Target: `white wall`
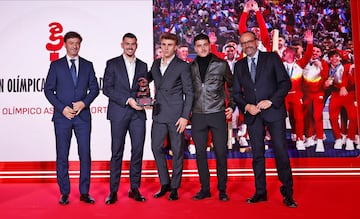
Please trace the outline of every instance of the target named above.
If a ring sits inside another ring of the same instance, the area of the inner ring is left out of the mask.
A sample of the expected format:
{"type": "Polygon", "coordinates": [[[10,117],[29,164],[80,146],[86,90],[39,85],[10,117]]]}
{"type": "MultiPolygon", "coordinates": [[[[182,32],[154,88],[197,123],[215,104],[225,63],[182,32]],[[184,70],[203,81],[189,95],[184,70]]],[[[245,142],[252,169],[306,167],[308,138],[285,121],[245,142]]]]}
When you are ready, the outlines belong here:
{"type": "MultiPolygon", "coordinates": [[[[45,47],[47,43],[58,43],[50,41],[50,29],[49,24],[53,22],[59,22],[63,28],[62,35],[71,30],[79,32],[83,38],[80,52],[81,56],[93,62],[97,78],[103,77],[106,60],[121,54],[122,50],[120,46],[121,39],[124,33],[131,32],[137,36],[139,45],[136,56],[148,63],[150,69],[153,58],[152,5],[152,0],[139,0],[135,1],[0,1],[0,34],[1,38],[0,45],[1,50],[0,69],[0,161],[55,161],[55,139],[51,114],[46,112],[51,106],[46,99],[42,91],[32,90],[28,92],[19,92],[7,83],[14,80],[16,86],[17,79],[41,81],[46,77],[50,62],[49,56],[50,52],[45,47]],[[35,113],[16,113],[14,108],[19,109],[23,108],[35,110],[35,113]]],[[[110,160],[110,127],[109,122],[106,118],[106,111],[93,113],[92,150],[92,160],[110,160]]],[[[150,138],[151,112],[148,112],[147,136],[145,145],[144,160],[150,160],[154,159],[150,148],[150,138]]],[[[107,105],[107,99],[101,92],[91,107],[104,109],[107,105]]],[[[78,160],[75,138],[73,135],[70,160],[78,160]]],[[[127,141],[124,158],[129,160],[130,145],[127,141]]],[[[65,50],[63,47],[59,52],[61,57],[65,55],[65,50]]]]}

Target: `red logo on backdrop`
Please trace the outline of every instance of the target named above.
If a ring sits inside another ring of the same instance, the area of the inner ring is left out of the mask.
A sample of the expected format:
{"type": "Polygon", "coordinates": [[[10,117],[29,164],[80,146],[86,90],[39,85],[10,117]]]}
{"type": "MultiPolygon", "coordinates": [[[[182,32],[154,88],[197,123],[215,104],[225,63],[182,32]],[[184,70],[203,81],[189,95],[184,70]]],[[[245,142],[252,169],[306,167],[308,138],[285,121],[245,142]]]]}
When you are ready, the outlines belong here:
{"type": "Polygon", "coordinates": [[[50,50],[50,61],[53,61],[58,59],[59,57],[59,53],[56,51],[58,51],[62,48],[64,43],[63,41],[63,37],[61,34],[63,30],[63,28],[61,24],[57,22],[53,22],[49,24],[50,30],[48,31],[52,34],[49,37],[50,41],[53,41],[46,44],[46,48],[49,52],[50,50]]]}

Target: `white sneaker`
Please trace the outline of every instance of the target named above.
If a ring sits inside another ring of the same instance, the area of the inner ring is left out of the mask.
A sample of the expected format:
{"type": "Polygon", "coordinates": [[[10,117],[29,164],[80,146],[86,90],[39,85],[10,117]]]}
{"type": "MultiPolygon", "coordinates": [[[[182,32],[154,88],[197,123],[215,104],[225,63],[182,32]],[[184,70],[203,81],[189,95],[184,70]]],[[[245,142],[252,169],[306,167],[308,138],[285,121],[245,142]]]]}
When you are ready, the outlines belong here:
{"type": "Polygon", "coordinates": [[[315,153],[316,152],[325,152],[323,141],[322,139],[318,139],[316,145],[315,153]]]}
{"type": "Polygon", "coordinates": [[[360,136],[359,135],[355,135],[355,139],[354,142],[357,146],[358,145],[359,148],[360,140],[360,136]]]}
{"type": "Polygon", "coordinates": [[[345,150],[354,150],[355,149],[354,146],[354,142],[350,139],[346,139],[346,144],[345,142],[346,145],[345,150]]]}
{"type": "Polygon", "coordinates": [[[232,139],[230,140],[228,140],[227,147],[228,149],[232,149],[233,147],[232,139]]]}
{"type": "Polygon", "coordinates": [[[314,145],[315,145],[315,143],[314,136],[307,138],[305,142],[305,147],[310,147],[314,145]]]}
{"type": "Polygon", "coordinates": [[[342,144],[343,146],[342,142],[342,139],[336,139],[334,145],[334,149],[342,149],[342,144]]]}
{"type": "Polygon", "coordinates": [[[341,134],[341,136],[342,144],[345,145],[346,144],[347,136],[343,134],[341,134]]]}
{"type": "Polygon", "coordinates": [[[297,141],[296,142],[296,146],[297,150],[305,150],[306,149],[304,143],[304,141],[303,140],[299,140],[297,141]]]}
{"type": "Polygon", "coordinates": [[[192,155],[196,154],[196,150],[195,145],[191,144],[188,146],[188,149],[191,155],[192,153],[192,155]]]}
{"type": "Polygon", "coordinates": [[[241,137],[240,136],[239,141],[240,146],[248,146],[248,143],[245,137],[241,137]]]}

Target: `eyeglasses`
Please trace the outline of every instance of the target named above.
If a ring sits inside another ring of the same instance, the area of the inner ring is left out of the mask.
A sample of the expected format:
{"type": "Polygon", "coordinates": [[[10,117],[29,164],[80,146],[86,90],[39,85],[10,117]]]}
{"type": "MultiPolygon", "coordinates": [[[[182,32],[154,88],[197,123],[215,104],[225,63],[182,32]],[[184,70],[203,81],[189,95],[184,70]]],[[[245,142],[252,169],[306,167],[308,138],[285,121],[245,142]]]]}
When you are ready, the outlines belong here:
{"type": "Polygon", "coordinates": [[[246,45],[254,42],[255,41],[257,40],[255,39],[251,39],[253,40],[249,40],[244,42],[240,42],[241,46],[245,46],[246,45]]]}

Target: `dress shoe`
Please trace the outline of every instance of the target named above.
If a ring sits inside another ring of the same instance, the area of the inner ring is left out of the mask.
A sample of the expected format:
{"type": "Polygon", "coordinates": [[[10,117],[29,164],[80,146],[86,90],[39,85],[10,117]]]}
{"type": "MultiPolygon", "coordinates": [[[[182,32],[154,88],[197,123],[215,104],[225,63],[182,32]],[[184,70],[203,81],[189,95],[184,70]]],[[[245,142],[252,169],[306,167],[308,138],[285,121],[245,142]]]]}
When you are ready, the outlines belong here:
{"type": "Polygon", "coordinates": [[[172,201],[173,200],[178,200],[179,199],[177,189],[171,189],[170,196],[169,194],[168,200],[172,201]]]}
{"type": "Polygon", "coordinates": [[[154,194],[154,198],[159,198],[163,196],[168,192],[171,190],[170,185],[171,184],[165,184],[167,185],[162,185],[160,191],[154,194]]]}
{"type": "Polygon", "coordinates": [[[267,194],[262,194],[258,195],[260,194],[256,194],[252,197],[247,199],[246,202],[249,203],[257,203],[263,201],[267,201],[267,194]]]}
{"type": "Polygon", "coordinates": [[[80,199],[80,201],[90,204],[94,204],[95,202],[95,200],[88,194],[81,194],[80,199]]]}
{"type": "Polygon", "coordinates": [[[141,202],[145,202],[145,200],[146,200],[144,196],[142,196],[137,188],[133,188],[129,190],[128,195],[129,198],[133,198],[136,201],[141,202]]]}
{"type": "Polygon", "coordinates": [[[114,204],[117,200],[117,192],[110,192],[109,196],[106,198],[105,203],[106,204],[114,204]]]}
{"type": "Polygon", "coordinates": [[[283,202],[286,206],[291,208],[295,208],[297,207],[297,203],[295,201],[292,197],[285,197],[283,200],[283,202]]]}
{"type": "Polygon", "coordinates": [[[67,195],[61,195],[59,202],[59,204],[64,205],[70,204],[69,203],[69,196],[67,195]]]}
{"type": "Polygon", "coordinates": [[[201,190],[191,199],[196,200],[200,200],[211,197],[210,191],[207,191],[201,190]]]}
{"type": "Polygon", "coordinates": [[[222,201],[228,201],[229,199],[228,195],[224,192],[220,192],[219,195],[219,200],[222,201]]]}

